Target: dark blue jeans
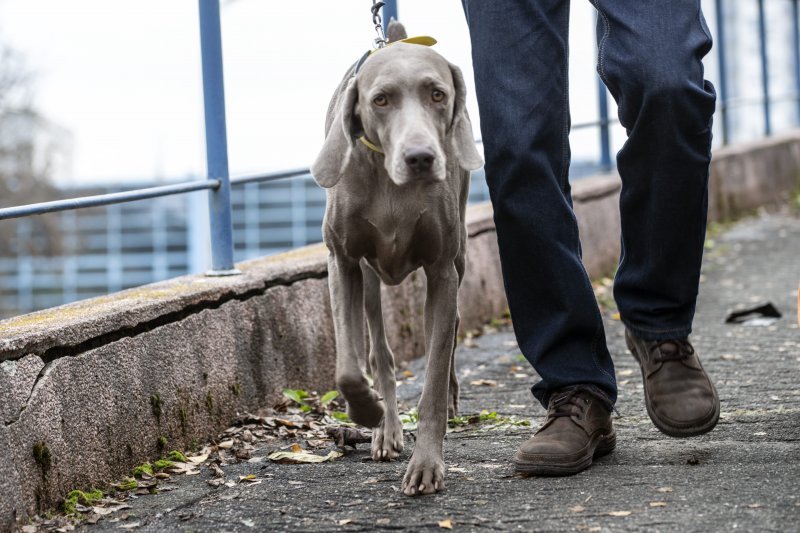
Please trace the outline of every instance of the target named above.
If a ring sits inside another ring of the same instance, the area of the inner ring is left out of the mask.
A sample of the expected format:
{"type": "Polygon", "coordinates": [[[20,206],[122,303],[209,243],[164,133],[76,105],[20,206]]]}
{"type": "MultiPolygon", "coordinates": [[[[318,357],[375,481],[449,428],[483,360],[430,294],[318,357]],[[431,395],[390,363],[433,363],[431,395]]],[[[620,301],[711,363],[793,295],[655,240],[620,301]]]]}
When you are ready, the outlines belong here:
{"type": "MultiPolygon", "coordinates": [[[[602,321],[581,256],[581,248],[568,183],[570,117],[568,99],[568,0],[463,0],[471,36],[473,60],[486,162],[485,168],[493,204],[506,291],[520,349],[543,379],[532,388],[535,397],[546,406],[551,391],[578,383],[594,386],[615,402],[616,386],[613,364],[606,345],[602,321]]],[[[638,337],[655,340],[689,336],[694,315],[706,222],[708,173],[715,94],[712,85],[703,79],[702,59],[711,48],[711,39],[697,0],[593,0],[598,13],[598,72],[618,104],[620,121],[629,136],[616,158],[621,179],[622,252],[613,290],[623,323],[638,337]]],[[[594,96],[594,88],[578,88],[594,96]]]]}

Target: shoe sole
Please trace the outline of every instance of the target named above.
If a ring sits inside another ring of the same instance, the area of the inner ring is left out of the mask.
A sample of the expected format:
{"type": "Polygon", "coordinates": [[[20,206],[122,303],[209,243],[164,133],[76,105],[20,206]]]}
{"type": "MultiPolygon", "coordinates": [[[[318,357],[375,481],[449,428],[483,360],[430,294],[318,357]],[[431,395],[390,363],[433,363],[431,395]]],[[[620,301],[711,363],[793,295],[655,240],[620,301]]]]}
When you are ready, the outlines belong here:
{"type": "Polygon", "coordinates": [[[572,463],[534,463],[514,461],[515,472],[533,476],[567,476],[576,474],[586,469],[593,464],[593,459],[609,454],[615,449],[616,443],[616,433],[614,431],[609,435],[601,435],[598,437],[593,450],[584,457],[577,461],[572,463]]]}
{"type": "Polygon", "coordinates": [[[647,380],[645,374],[645,370],[635,346],[626,335],[626,345],[639,366],[643,384],[646,410],[651,420],[658,430],[671,437],[678,438],[685,438],[697,436],[705,434],[709,432],[717,425],[720,413],[720,404],[717,391],[713,383],[709,380],[714,399],[715,408],[709,419],[698,426],[684,427],[680,427],[672,426],[660,420],[654,413],[651,407],[649,396],[647,390],[647,380]]]}

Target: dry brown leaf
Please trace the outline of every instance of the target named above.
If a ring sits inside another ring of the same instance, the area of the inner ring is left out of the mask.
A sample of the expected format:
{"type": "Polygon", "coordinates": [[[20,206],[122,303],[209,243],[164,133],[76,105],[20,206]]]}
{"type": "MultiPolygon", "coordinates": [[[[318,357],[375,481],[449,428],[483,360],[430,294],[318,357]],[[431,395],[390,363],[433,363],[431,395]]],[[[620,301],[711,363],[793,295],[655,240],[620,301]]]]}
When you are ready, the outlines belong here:
{"type": "Polygon", "coordinates": [[[413,372],[412,372],[409,370],[404,370],[401,374],[402,376],[407,378],[412,377],[414,376],[413,372]]]}
{"type": "Polygon", "coordinates": [[[231,439],[220,442],[218,445],[219,448],[226,449],[232,448],[234,441],[231,439]]]}
{"type": "Polygon", "coordinates": [[[612,511],[607,513],[607,515],[617,517],[623,517],[631,515],[633,513],[630,511],[612,511]]]}
{"type": "Polygon", "coordinates": [[[207,480],[207,484],[208,484],[213,487],[218,487],[221,485],[225,484],[225,480],[222,478],[214,478],[216,479],[211,479],[207,480]]]}
{"type": "Polygon", "coordinates": [[[451,519],[445,519],[447,520],[438,521],[438,524],[439,528],[450,529],[452,529],[453,525],[451,519]]]}
{"type": "Polygon", "coordinates": [[[304,450],[303,449],[299,444],[295,443],[294,442],[291,446],[291,451],[294,453],[303,453],[304,450]]]}
{"type": "Polygon", "coordinates": [[[470,382],[470,385],[475,386],[482,386],[497,387],[497,383],[495,380],[481,379],[479,380],[475,380],[470,382]]]}
{"type": "Polygon", "coordinates": [[[665,507],[668,505],[667,502],[661,501],[651,501],[653,502],[649,502],[649,506],[652,507],[665,507]]]}
{"type": "Polygon", "coordinates": [[[352,519],[342,519],[337,521],[337,525],[342,526],[342,525],[346,525],[350,523],[352,523],[352,519]]]}
{"type": "Polygon", "coordinates": [[[200,464],[205,462],[208,458],[210,454],[206,453],[204,454],[196,456],[188,457],[187,456],[187,460],[191,463],[196,464],[200,464]]]}
{"type": "Polygon", "coordinates": [[[763,506],[762,504],[758,503],[755,503],[747,505],[748,508],[759,508],[763,506]]]}
{"type": "Polygon", "coordinates": [[[656,491],[662,493],[666,493],[673,492],[673,491],[672,487],[660,487],[656,489],[656,491]]]}
{"type": "Polygon", "coordinates": [[[569,507],[569,511],[576,513],[583,512],[585,509],[586,508],[580,505],[577,505],[570,508],[569,507]]]}
{"type": "Polygon", "coordinates": [[[305,452],[300,453],[284,451],[276,451],[266,457],[273,461],[283,463],[292,464],[315,463],[319,463],[333,460],[342,456],[343,454],[338,451],[331,451],[325,456],[316,455],[311,453],[305,452]]]}

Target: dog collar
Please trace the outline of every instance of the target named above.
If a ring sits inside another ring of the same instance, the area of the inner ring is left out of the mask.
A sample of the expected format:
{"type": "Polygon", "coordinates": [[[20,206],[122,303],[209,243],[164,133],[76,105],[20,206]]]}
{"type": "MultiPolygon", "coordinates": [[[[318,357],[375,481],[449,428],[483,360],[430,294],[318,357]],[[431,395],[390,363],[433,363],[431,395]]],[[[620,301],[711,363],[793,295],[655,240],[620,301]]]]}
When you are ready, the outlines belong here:
{"type": "Polygon", "coordinates": [[[359,137],[358,136],[358,140],[368,148],[375,152],[376,152],[383,155],[384,153],[379,147],[367,139],[366,136],[363,135],[359,137]]]}
{"type": "Polygon", "coordinates": [[[364,53],[357,63],[355,69],[354,74],[357,74],[361,67],[368,57],[377,52],[387,47],[399,42],[402,42],[410,44],[416,44],[426,46],[432,46],[437,43],[436,39],[430,36],[413,36],[415,37],[410,37],[396,41],[392,41],[382,48],[375,48],[364,53]]]}

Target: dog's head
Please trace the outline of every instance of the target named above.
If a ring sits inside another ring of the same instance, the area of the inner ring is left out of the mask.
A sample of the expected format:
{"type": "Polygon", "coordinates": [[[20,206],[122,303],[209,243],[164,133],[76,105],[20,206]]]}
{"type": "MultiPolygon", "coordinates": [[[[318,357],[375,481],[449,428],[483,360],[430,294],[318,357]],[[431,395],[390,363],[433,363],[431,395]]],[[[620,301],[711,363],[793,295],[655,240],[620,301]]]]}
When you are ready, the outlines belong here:
{"type": "Polygon", "coordinates": [[[341,126],[332,125],[319,156],[312,166],[312,173],[319,184],[330,188],[346,173],[352,150],[368,148],[355,145],[362,136],[383,152],[383,164],[391,180],[398,186],[419,180],[436,181],[446,180],[447,155],[455,157],[462,170],[478,169],[483,163],[475,147],[471,125],[465,106],[465,84],[460,70],[427,46],[399,42],[376,52],[366,60],[355,77],[350,79],[338,103],[335,119],[341,126]]]}

